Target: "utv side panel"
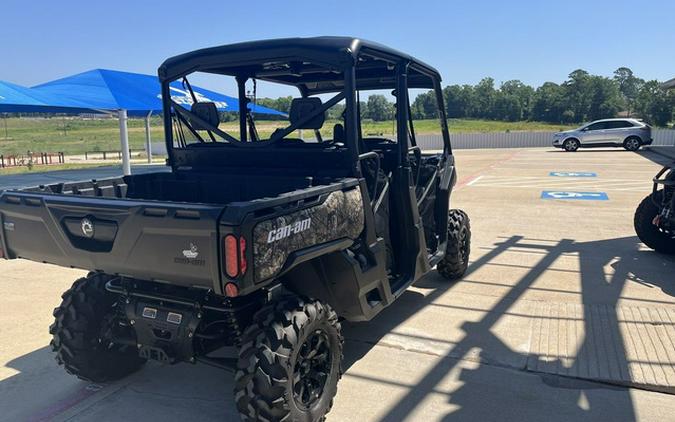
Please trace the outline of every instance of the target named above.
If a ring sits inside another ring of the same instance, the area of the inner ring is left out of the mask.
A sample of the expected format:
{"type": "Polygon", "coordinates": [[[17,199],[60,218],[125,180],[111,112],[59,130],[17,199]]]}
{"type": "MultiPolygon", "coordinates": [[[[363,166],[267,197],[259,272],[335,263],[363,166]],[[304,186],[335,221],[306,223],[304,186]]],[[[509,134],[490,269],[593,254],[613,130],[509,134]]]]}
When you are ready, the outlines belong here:
{"type": "Polygon", "coordinates": [[[346,192],[336,191],[325,196],[320,204],[309,208],[263,221],[257,224],[253,230],[253,237],[255,283],[274,276],[283,267],[291,253],[316,245],[325,243],[342,238],[357,239],[364,227],[364,215],[362,199],[358,189],[353,189],[346,192]]]}
{"type": "MultiPolygon", "coordinates": [[[[394,301],[387,273],[381,265],[368,265],[358,261],[349,251],[343,250],[321,256],[311,261],[301,264],[290,271],[282,278],[286,287],[300,295],[317,298],[331,305],[340,316],[350,321],[368,321],[394,301]]],[[[380,240],[370,248],[374,253],[377,261],[381,262],[386,259],[384,240],[380,240]]]]}

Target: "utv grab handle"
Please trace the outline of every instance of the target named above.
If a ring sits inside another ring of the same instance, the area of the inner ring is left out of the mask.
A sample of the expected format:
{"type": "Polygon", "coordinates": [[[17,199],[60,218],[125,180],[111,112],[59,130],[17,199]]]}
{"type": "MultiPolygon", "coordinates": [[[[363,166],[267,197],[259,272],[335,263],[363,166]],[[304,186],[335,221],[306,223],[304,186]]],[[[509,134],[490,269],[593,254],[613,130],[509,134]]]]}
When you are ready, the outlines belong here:
{"type": "Polygon", "coordinates": [[[380,170],[381,164],[380,157],[378,153],[374,151],[370,151],[359,155],[358,159],[360,163],[363,160],[374,158],[376,162],[376,166],[375,177],[371,194],[371,206],[376,200],[378,175],[380,170]]]}

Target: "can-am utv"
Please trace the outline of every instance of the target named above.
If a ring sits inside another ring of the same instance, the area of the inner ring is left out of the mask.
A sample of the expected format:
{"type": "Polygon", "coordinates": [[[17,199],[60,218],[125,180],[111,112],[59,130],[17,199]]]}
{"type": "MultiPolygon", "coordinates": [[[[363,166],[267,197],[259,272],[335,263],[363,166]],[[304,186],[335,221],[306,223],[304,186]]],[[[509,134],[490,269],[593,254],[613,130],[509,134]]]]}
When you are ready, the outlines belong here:
{"type": "Polygon", "coordinates": [[[634,225],[636,233],[642,242],[652,249],[665,254],[675,254],[675,162],[673,165],[664,167],[653,179],[653,192],[641,202],[636,210],[634,217],[634,225]]]}
{"type": "MultiPolygon", "coordinates": [[[[669,254],[675,254],[675,161],[668,166],[664,166],[653,179],[653,192],[641,202],[636,210],[634,217],[634,225],[637,235],[644,244],[658,252],[669,254]]],[[[675,89],[675,77],[661,85],[663,89],[675,89]]]]}
{"type": "Polygon", "coordinates": [[[415,58],[376,43],[342,36],[250,42],[204,49],[170,58],[159,68],[169,172],[127,176],[116,179],[60,184],[4,192],[0,197],[0,257],[19,258],[90,270],[89,276],[76,281],[54,313],[52,348],[68,372],[86,380],[102,382],[118,379],[138,370],[149,358],[169,363],[200,362],[235,371],[235,401],[243,420],[322,420],[330,409],[342,370],[343,342],[340,320],[367,321],[374,317],[433,267],[449,280],[461,277],[467,267],[470,242],[469,218],[463,211],[449,209],[450,194],[456,180],[438,71],[415,58]],[[192,92],[187,76],[198,72],[234,78],[238,91],[238,131],[226,131],[216,104],[194,95],[191,106],[173,99],[171,82],[181,81],[185,91],[192,92]],[[260,137],[246,88],[258,82],[282,84],[297,88],[299,96],[291,101],[289,116],[270,136],[260,137]],[[408,91],[421,88],[434,92],[444,148],[440,153],[424,153],[417,144],[408,91]],[[373,137],[362,134],[358,94],[384,88],[396,100],[395,138],[373,137]],[[327,124],[327,111],[334,106],[345,107],[339,119],[327,124]],[[313,133],[311,140],[300,133],[313,133]]]}

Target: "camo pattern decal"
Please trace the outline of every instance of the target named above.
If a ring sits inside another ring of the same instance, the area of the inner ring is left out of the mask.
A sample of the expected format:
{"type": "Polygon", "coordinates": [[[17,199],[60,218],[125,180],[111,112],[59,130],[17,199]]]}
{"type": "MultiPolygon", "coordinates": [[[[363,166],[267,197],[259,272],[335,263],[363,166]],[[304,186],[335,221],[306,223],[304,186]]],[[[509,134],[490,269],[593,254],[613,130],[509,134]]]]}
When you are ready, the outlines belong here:
{"type": "Polygon", "coordinates": [[[339,191],[330,193],[324,202],[316,206],[261,222],[256,225],[253,232],[254,273],[256,282],[272,277],[281,269],[292,252],[323,243],[342,238],[356,239],[362,232],[364,225],[364,213],[361,195],[358,189],[354,189],[347,192],[339,191]]]}

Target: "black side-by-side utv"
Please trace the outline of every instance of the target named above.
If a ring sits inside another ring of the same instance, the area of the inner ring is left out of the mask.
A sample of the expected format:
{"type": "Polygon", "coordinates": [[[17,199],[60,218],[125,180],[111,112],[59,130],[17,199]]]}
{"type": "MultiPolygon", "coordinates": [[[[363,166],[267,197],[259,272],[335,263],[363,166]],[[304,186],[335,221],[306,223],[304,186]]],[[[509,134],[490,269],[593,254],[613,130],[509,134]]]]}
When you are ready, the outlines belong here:
{"type": "Polygon", "coordinates": [[[634,225],[636,233],[642,242],[652,249],[665,254],[675,254],[675,162],[673,165],[664,167],[653,179],[653,192],[640,203],[634,215],[634,225]]]}
{"type": "MultiPolygon", "coordinates": [[[[675,254],[675,161],[669,166],[664,167],[653,179],[653,192],[641,202],[636,210],[634,217],[634,225],[637,235],[644,244],[658,252],[669,254],[675,254]]],[[[675,89],[675,78],[662,84],[663,89],[675,89]]]]}
{"type": "Polygon", "coordinates": [[[68,372],[88,381],[103,382],[118,379],[138,370],[149,358],[167,363],[200,362],[235,372],[235,403],[244,420],[291,421],[319,421],[329,412],[342,372],[343,341],[340,320],[368,321],[399,297],[404,290],[434,267],[447,279],[461,278],[467,268],[471,237],[468,215],[448,206],[456,177],[438,71],[415,58],[376,43],[341,36],[250,42],[199,50],[168,59],[159,69],[169,171],[7,191],[0,194],[0,257],[19,258],[89,270],[89,275],[76,281],[54,313],[52,348],[68,372]],[[289,117],[270,136],[260,136],[249,103],[254,102],[256,81],[294,86],[300,95],[291,102],[289,117]],[[194,94],[187,77],[195,72],[234,78],[238,93],[238,133],[229,132],[219,123],[222,106],[194,94]],[[444,151],[426,154],[417,145],[408,92],[414,88],[433,91],[444,151]],[[358,93],[386,89],[396,101],[396,137],[368,136],[361,129],[358,93]],[[192,105],[171,97],[176,83],[193,96],[192,105]],[[327,124],[327,110],[344,106],[340,119],[327,124]]]}

